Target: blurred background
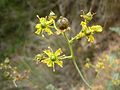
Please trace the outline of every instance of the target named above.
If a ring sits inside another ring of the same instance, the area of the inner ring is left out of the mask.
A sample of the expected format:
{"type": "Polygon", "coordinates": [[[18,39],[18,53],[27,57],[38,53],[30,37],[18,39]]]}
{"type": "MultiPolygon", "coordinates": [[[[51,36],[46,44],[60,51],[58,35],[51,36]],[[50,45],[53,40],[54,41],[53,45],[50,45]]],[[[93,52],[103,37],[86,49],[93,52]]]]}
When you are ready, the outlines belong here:
{"type": "Polygon", "coordinates": [[[102,25],[103,29],[104,29],[102,33],[95,34],[96,42],[92,45],[89,44],[86,39],[79,40],[74,43],[74,51],[77,58],[77,62],[79,67],[91,83],[94,79],[94,90],[120,90],[120,86],[112,86],[112,84],[110,89],[106,84],[102,84],[108,79],[98,78],[100,79],[95,79],[95,75],[96,73],[92,70],[87,70],[83,67],[86,62],[86,59],[89,59],[92,63],[97,62],[98,58],[102,57],[106,54],[112,60],[116,59],[120,62],[120,0],[0,0],[0,62],[2,62],[8,57],[12,63],[16,66],[22,71],[25,69],[29,69],[30,71],[29,79],[17,82],[19,88],[16,88],[11,81],[7,81],[0,78],[0,90],[86,90],[84,84],[73,65],[71,60],[64,60],[64,68],[56,67],[56,72],[52,72],[52,69],[43,64],[36,65],[33,59],[35,55],[41,52],[49,46],[50,46],[55,50],[60,47],[64,51],[66,55],[70,54],[66,41],[64,40],[62,36],[51,36],[44,39],[39,37],[34,34],[35,26],[38,21],[35,15],[43,16],[47,16],[51,10],[52,11],[55,12],[58,17],[62,15],[69,19],[70,25],[72,29],[68,34],[69,37],[75,36],[81,29],[80,23],[82,19],[79,14],[82,14],[81,9],[86,13],[89,11],[96,13],[91,23],[94,24],[98,24],[102,25]]]}

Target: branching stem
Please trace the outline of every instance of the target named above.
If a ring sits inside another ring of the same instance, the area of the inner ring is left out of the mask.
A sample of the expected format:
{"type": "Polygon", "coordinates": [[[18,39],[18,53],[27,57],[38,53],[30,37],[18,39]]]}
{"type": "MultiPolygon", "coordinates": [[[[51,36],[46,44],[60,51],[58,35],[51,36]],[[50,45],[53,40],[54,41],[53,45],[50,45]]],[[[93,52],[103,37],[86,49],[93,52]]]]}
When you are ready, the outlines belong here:
{"type": "Polygon", "coordinates": [[[80,76],[86,85],[91,89],[91,87],[88,82],[87,82],[82,74],[82,73],[79,68],[76,62],[73,50],[73,48],[68,38],[65,33],[62,33],[65,38],[66,39],[69,46],[70,51],[72,58],[73,63],[80,76]]]}

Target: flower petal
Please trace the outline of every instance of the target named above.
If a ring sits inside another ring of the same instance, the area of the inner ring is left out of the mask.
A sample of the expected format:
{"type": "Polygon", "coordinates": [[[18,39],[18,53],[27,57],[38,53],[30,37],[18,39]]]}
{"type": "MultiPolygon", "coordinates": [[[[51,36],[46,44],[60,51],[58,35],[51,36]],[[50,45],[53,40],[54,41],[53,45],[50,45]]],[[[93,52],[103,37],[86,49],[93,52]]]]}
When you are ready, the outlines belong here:
{"type": "Polygon", "coordinates": [[[61,48],[60,47],[55,53],[56,56],[59,56],[62,52],[61,48]]]}
{"type": "Polygon", "coordinates": [[[41,24],[38,24],[34,27],[37,29],[41,28],[41,24]]]}
{"type": "Polygon", "coordinates": [[[81,22],[82,27],[86,26],[88,24],[86,22],[82,21],[81,22]]]}
{"type": "Polygon", "coordinates": [[[91,29],[95,31],[96,32],[102,32],[102,27],[99,25],[93,25],[95,26],[91,26],[91,29]]]}
{"type": "Polygon", "coordinates": [[[87,23],[83,21],[81,22],[82,30],[80,30],[85,32],[89,30],[87,26],[87,23]]]}
{"type": "Polygon", "coordinates": [[[42,54],[38,54],[36,55],[34,60],[39,61],[41,61],[43,58],[42,54]]]}
{"type": "Polygon", "coordinates": [[[47,19],[46,21],[46,18],[42,17],[41,19],[40,17],[40,23],[46,23],[47,19]]]}
{"type": "Polygon", "coordinates": [[[50,57],[52,54],[53,53],[49,50],[44,50],[46,51],[42,51],[50,57]]]}
{"type": "Polygon", "coordinates": [[[57,60],[54,62],[59,65],[61,67],[63,67],[63,61],[57,60]]]}
{"type": "Polygon", "coordinates": [[[53,67],[53,62],[48,58],[43,60],[40,62],[46,63],[48,67],[53,67]]]}
{"type": "Polygon", "coordinates": [[[93,35],[89,35],[88,38],[88,42],[94,43],[92,42],[94,42],[94,38],[93,35]]]}
{"type": "Polygon", "coordinates": [[[53,24],[53,20],[52,19],[48,21],[47,20],[46,24],[49,25],[53,24]]]}
{"type": "Polygon", "coordinates": [[[39,35],[42,31],[42,29],[38,29],[35,31],[36,32],[34,33],[39,35]]]}
{"type": "Polygon", "coordinates": [[[50,35],[54,33],[49,29],[51,28],[47,28],[46,27],[45,32],[47,32],[48,35],[50,35]]]}

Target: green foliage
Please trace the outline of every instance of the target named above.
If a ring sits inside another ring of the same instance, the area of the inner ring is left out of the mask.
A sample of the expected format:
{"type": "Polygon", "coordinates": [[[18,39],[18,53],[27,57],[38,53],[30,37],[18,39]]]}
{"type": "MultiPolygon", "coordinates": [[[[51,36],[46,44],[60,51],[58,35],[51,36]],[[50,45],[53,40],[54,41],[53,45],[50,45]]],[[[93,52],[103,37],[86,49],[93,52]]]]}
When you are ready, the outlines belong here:
{"type": "MultiPolygon", "coordinates": [[[[57,52],[61,55],[61,49],[59,49],[55,52],[51,49],[44,50],[42,54],[37,54],[34,60],[38,63],[43,62],[41,63],[46,63],[48,67],[53,67],[53,71],[55,62],[58,66],[63,67],[63,59],[73,59],[73,60],[72,60],[81,77],[85,83],[84,75],[82,76],[80,71],[78,68],[77,64],[75,62],[74,58],[75,60],[74,54],[72,48],[71,48],[74,41],[83,38],[87,38],[88,42],[93,43],[95,42],[94,34],[102,31],[102,27],[100,25],[96,25],[90,26],[89,23],[93,18],[94,13],[93,15],[91,12],[86,13],[88,14],[82,13],[84,14],[80,16],[84,19],[81,23],[82,29],[76,36],[69,39],[65,34],[66,32],[71,30],[68,19],[62,16],[61,17],[57,17],[54,12],[52,12],[47,16],[46,15],[55,5],[49,4],[54,2],[57,0],[0,0],[0,20],[1,18],[0,25],[0,40],[1,44],[0,51],[0,60],[3,60],[3,58],[10,56],[14,53],[18,52],[23,49],[21,48],[23,47],[27,37],[28,33],[27,31],[31,28],[30,27],[29,23],[33,21],[35,17],[33,16],[37,15],[39,20],[37,26],[36,24],[36,29],[35,33],[38,35],[42,35],[43,37],[47,35],[51,35],[56,36],[56,34],[59,35],[63,35],[66,39],[68,43],[70,50],[70,56],[60,55],[59,55],[55,53],[57,52]],[[38,14],[40,15],[38,17],[37,13],[38,14]],[[43,17],[44,16],[45,16],[47,17],[43,17]]],[[[36,67],[32,61],[28,60],[27,61],[28,57],[27,59],[20,61],[19,68],[24,71],[24,67],[28,67],[31,71],[31,74],[29,80],[28,78],[28,82],[40,90],[57,90],[54,85],[51,79],[50,74],[46,73],[49,72],[41,66],[37,68],[36,67]]],[[[114,72],[111,74],[112,78],[108,81],[107,90],[117,90],[119,87],[119,76],[120,76],[118,72],[114,72]]],[[[106,69],[105,64],[102,60],[98,60],[98,61],[95,66],[97,74],[98,72],[99,74],[99,70],[104,70],[106,69]]],[[[112,27],[114,28],[110,28],[110,30],[119,34],[120,36],[119,27],[116,28],[112,27]]],[[[63,45],[60,40],[56,40],[55,44],[58,47],[63,45]]],[[[88,68],[93,67],[92,63],[88,62],[85,66],[88,68]]],[[[110,63],[112,64],[114,61],[114,55],[109,55],[111,56],[110,63]]],[[[8,71],[4,73],[4,77],[9,77],[10,73],[8,71]]],[[[16,90],[27,89],[31,89],[29,88],[13,88],[10,90],[18,89],[16,90]]],[[[19,83],[21,87],[28,84],[25,82],[19,83]]],[[[4,81],[2,81],[0,85],[0,87],[4,87],[3,86],[4,81]]],[[[117,64],[114,64],[113,67],[117,67],[117,64]]],[[[34,46],[30,48],[34,51],[34,46]]],[[[7,59],[6,61],[5,59],[4,63],[8,63],[7,59]]],[[[62,39],[62,43],[66,41],[62,39]]],[[[6,80],[4,84],[8,83],[6,80]]],[[[63,47],[62,49],[65,51],[63,47]]],[[[85,84],[88,85],[89,88],[89,84],[85,84]]]]}
{"type": "Polygon", "coordinates": [[[26,35],[31,28],[30,22],[33,22],[35,19],[35,15],[39,13],[40,16],[44,15],[54,7],[56,6],[52,5],[49,5],[55,2],[55,0],[50,0],[52,1],[46,0],[15,0],[0,0],[0,47],[0,62],[6,58],[11,56],[11,54],[15,53],[20,49],[22,49],[25,42],[28,37],[27,35],[26,35]],[[44,12],[44,13],[41,12],[45,11],[44,12]],[[47,8],[44,8],[45,7],[47,8]]]}
{"type": "Polygon", "coordinates": [[[120,27],[110,27],[110,30],[118,34],[119,36],[120,34],[120,27]]]}
{"type": "Polygon", "coordinates": [[[7,57],[2,64],[1,62],[0,65],[0,71],[1,69],[3,79],[8,80],[12,80],[14,85],[15,85],[16,88],[17,86],[16,81],[22,80],[26,78],[28,78],[27,73],[28,72],[24,72],[24,74],[19,73],[17,69],[17,67],[13,67],[10,63],[10,61],[7,57]]]}
{"type": "Polygon", "coordinates": [[[46,85],[46,89],[49,90],[59,90],[56,88],[51,84],[50,83],[47,87],[46,85]]]}
{"type": "MultiPolygon", "coordinates": [[[[115,71],[113,70],[111,75],[112,77],[111,77],[112,79],[108,81],[108,84],[107,84],[107,90],[113,90],[114,88],[115,90],[119,90],[120,89],[120,86],[119,85],[120,85],[120,73],[119,70],[115,71]]],[[[117,56],[117,53],[112,53],[109,55],[109,62],[112,64],[112,68],[117,68],[120,69],[119,66],[120,63],[119,63],[119,60],[120,58],[117,56]],[[115,63],[116,61],[117,60],[117,63],[115,63]],[[118,59],[118,60],[117,59],[118,59]]]]}
{"type": "Polygon", "coordinates": [[[114,90],[119,90],[120,86],[119,88],[120,82],[120,71],[119,73],[120,68],[119,66],[120,62],[118,57],[116,53],[111,53],[108,55],[104,55],[100,58],[99,58],[95,64],[93,64],[89,61],[87,61],[87,63],[85,65],[86,68],[94,68],[94,69],[96,73],[96,79],[99,79],[97,80],[101,79],[105,79],[106,81],[106,83],[102,84],[104,85],[100,84],[104,87],[104,89],[108,90],[112,90],[116,89],[114,90]]]}
{"type": "Polygon", "coordinates": [[[25,14],[26,9],[24,0],[20,1],[19,0],[17,1],[13,0],[15,1],[12,2],[8,0],[1,0],[0,3],[1,4],[0,7],[1,5],[0,10],[0,20],[1,18],[0,25],[1,23],[0,28],[0,39],[2,50],[1,48],[0,56],[1,60],[4,60],[4,58],[9,56],[12,53],[16,52],[17,49],[21,47],[22,47],[23,44],[26,38],[25,33],[26,35],[26,30],[24,29],[27,29],[28,25],[28,18],[26,18],[27,16],[26,12],[25,14]],[[20,2],[22,3],[19,3],[20,2]]]}

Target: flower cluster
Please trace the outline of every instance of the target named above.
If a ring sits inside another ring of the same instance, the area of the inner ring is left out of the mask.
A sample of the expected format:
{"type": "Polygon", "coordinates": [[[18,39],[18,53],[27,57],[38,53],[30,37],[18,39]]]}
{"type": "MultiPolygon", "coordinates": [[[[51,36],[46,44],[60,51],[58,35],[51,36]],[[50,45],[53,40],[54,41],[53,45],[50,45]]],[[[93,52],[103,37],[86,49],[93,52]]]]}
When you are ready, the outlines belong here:
{"type": "Polygon", "coordinates": [[[107,60],[105,56],[102,60],[101,58],[94,64],[93,64],[89,61],[91,60],[87,60],[87,61],[84,66],[87,68],[94,68],[96,73],[97,73],[97,77],[99,75],[101,71],[105,69],[107,60]]]}
{"type": "Polygon", "coordinates": [[[91,12],[86,13],[88,14],[81,15],[82,18],[84,18],[84,22],[83,20],[80,25],[82,26],[82,29],[76,37],[76,39],[80,39],[80,38],[85,37],[89,40],[87,41],[93,43],[94,41],[94,33],[98,32],[102,32],[102,27],[99,25],[88,26],[88,24],[92,19],[94,14],[91,14],[91,12]]]}
{"type": "Polygon", "coordinates": [[[10,62],[8,58],[6,58],[4,62],[0,64],[0,69],[3,74],[2,77],[7,80],[12,80],[15,86],[17,87],[16,81],[26,79],[28,78],[28,72],[30,71],[24,71],[23,73],[19,73],[17,69],[17,67],[14,67],[10,65],[10,62]]]}
{"type": "Polygon", "coordinates": [[[118,79],[119,75],[117,78],[113,79],[112,78],[112,83],[117,86],[119,86],[120,84],[120,79],[118,79]]]}
{"type": "MultiPolygon", "coordinates": [[[[58,20],[56,21],[58,22],[55,22],[57,17],[54,12],[51,11],[49,15],[45,17],[41,17],[41,18],[38,16],[37,16],[39,20],[39,22],[36,26],[36,30],[37,29],[35,33],[39,35],[39,34],[43,34],[41,35],[44,36],[44,32],[45,32],[49,35],[55,34],[54,33],[54,32],[58,35],[62,33],[64,37],[65,36],[66,37],[64,33],[66,33],[64,32],[70,30],[69,23],[68,19],[62,16],[60,16],[58,20]],[[56,30],[53,30],[54,29],[56,30]]],[[[88,41],[90,42],[94,42],[94,36],[93,36],[95,32],[100,32],[102,31],[102,27],[99,25],[88,26],[88,24],[92,19],[94,14],[93,14],[90,12],[86,13],[88,14],[84,14],[80,16],[85,19],[84,20],[84,21],[81,22],[82,29],[79,34],[78,34],[73,38],[70,40],[68,40],[69,43],[73,42],[75,40],[79,39],[83,37],[87,37],[88,41]]],[[[54,70],[54,64],[58,64],[61,68],[63,66],[63,62],[61,60],[61,56],[58,56],[62,53],[61,49],[58,49],[55,53],[51,50],[53,49],[48,49],[50,50],[46,50],[42,52],[44,53],[36,55],[35,58],[35,59],[37,63],[40,62],[46,63],[48,67],[53,67],[54,70]]],[[[71,56],[65,56],[64,54],[64,58],[71,58],[71,56]]],[[[88,67],[90,66],[88,65],[87,65],[88,67]]]]}
{"type": "Polygon", "coordinates": [[[48,35],[52,35],[54,32],[53,28],[54,29],[56,30],[56,34],[58,34],[58,35],[65,31],[70,29],[68,22],[69,24],[69,22],[67,18],[60,16],[60,17],[57,22],[57,26],[55,20],[57,17],[54,12],[51,11],[49,15],[50,16],[42,17],[40,18],[37,14],[37,16],[39,20],[39,21],[38,25],[37,23],[35,27],[36,29],[35,33],[38,35],[42,35],[44,38],[44,33],[45,31],[48,35]]]}
{"type": "Polygon", "coordinates": [[[62,53],[62,51],[60,47],[57,51],[53,52],[53,51],[49,46],[48,50],[44,50],[42,54],[38,54],[35,56],[35,60],[37,63],[42,62],[42,63],[46,63],[48,67],[53,67],[53,71],[55,71],[55,64],[60,65],[58,66],[63,67],[63,63],[62,59],[65,59],[66,56],[65,55],[61,55],[62,53]]]}
{"type": "MultiPolygon", "coordinates": [[[[63,67],[63,61],[61,60],[66,59],[72,59],[73,61],[73,63],[75,67],[79,73],[80,76],[83,80],[86,85],[91,89],[91,87],[88,82],[84,79],[84,77],[81,72],[80,69],[79,69],[77,64],[75,58],[72,45],[73,41],[79,39],[83,37],[87,37],[88,41],[90,42],[94,42],[94,33],[99,32],[103,31],[102,30],[102,27],[99,25],[88,26],[89,22],[92,20],[93,16],[94,15],[90,13],[92,12],[89,12],[80,16],[84,18],[84,21],[81,22],[82,29],[79,34],[78,34],[70,40],[69,39],[66,34],[65,31],[67,31],[71,29],[69,26],[69,22],[68,19],[62,16],[60,16],[58,20],[54,20],[56,19],[56,16],[52,11],[49,15],[49,16],[39,18],[41,17],[37,16],[39,20],[39,22],[36,26],[37,31],[35,33],[39,35],[40,34],[44,35],[44,31],[45,32],[49,35],[51,35],[55,33],[58,35],[63,35],[63,36],[66,40],[68,44],[68,46],[70,50],[70,56],[60,55],[62,54],[62,50],[59,48],[57,51],[53,52],[53,51],[49,46],[49,49],[45,50],[44,50],[42,54],[38,54],[36,55],[34,60],[38,63],[41,62],[47,64],[48,67],[52,67],[54,72],[55,70],[55,64],[56,64],[61,67],[63,67]],[[58,22],[55,22],[56,21],[58,22]]],[[[100,68],[102,67],[102,63],[99,63],[96,67],[100,68]]],[[[90,63],[86,64],[86,68],[87,66],[88,68],[92,66],[92,64],[88,64],[90,63]]]]}

